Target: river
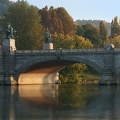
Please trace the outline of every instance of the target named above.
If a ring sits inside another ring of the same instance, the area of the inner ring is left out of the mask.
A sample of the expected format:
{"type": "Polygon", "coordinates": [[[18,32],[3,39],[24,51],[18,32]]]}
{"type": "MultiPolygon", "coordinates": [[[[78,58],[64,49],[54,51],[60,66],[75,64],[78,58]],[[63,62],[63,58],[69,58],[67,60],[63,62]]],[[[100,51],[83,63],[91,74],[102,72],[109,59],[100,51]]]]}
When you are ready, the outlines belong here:
{"type": "Polygon", "coordinates": [[[0,86],[0,120],[120,120],[120,86],[118,85],[108,85],[86,84],[77,84],[61,85],[57,85],[45,84],[43,85],[21,85],[15,86],[17,85],[7,86],[0,86]]]}

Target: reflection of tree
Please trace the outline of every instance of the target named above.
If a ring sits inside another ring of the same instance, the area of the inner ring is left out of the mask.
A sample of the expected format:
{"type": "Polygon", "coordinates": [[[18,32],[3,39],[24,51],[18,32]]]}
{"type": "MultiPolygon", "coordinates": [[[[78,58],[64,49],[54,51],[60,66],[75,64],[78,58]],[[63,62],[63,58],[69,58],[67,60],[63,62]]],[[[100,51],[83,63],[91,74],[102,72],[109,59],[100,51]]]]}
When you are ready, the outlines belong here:
{"type": "Polygon", "coordinates": [[[93,102],[96,98],[98,96],[96,96],[98,93],[98,89],[97,85],[92,88],[92,85],[88,86],[90,85],[71,84],[64,84],[66,85],[61,85],[59,89],[59,93],[58,98],[59,102],[63,104],[64,105],[71,106],[69,107],[76,108],[80,108],[85,107],[88,103],[93,102]],[[93,89],[95,90],[92,90],[93,89]]]}

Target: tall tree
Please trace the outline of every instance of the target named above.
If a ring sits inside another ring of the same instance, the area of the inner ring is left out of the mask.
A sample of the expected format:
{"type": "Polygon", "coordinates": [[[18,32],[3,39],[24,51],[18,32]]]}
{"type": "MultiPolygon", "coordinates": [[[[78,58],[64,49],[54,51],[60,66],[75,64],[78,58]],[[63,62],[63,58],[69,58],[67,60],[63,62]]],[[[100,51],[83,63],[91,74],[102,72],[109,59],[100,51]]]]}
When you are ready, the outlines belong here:
{"type": "Polygon", "coordinates": [[[83,37],[87,38],[88,39],[93,43],[95,47],[99,47],[101,43],[101,41],[99,35],[99,29],[90,24],[84,24],[86,25],[82,25],[83,31],[83,37]]]}
{"type": "Polygon", "coordinates": [[[61,23],[60,18],[59,20],[56,12],[53,6],[51,6],[49,10],[49,12],[51,17],[50,24],[51,26],[50,30],[51,28],[51,33],[55,33],[64,34],[63,30],[62,21],[61,23]]]}
{"type": "Polygon", "coordinates": [[[56,9],[57,14],[58,18],[62,21],[64,33],[65,35],[69,34],[70,35],[74,35],[76,31],[76,27],[77,27],[72,18],[65,9],[66,8],[60,7],[56,9]]]}
{"type": "Polygon", "coordinates": [[[104,21],[100,21],[99,30],[100,28],[100,37],[102,41],[102,46],[104,46],[106,39],[107,41],[108,36],[108,32],[106,27],[104,21]]]}
{"type": "Polygon", "coordinates": [[[45,6],[45,8],[40,9],[39,12],[38,12],[41,17],[41,21],[42,25],[46,28],[50,28],[49,29],[51,28],[50,24],[51,26],[50,22],[51,18],[49,12],[48,6],[45,6]]]}
{"type": "Polygon", "coordinates": [[[120,35],[120,26],[117,15],[112,21],[111,24],[111,37],[113,37],[119,35],[120,35]]]}
{"type": "Polygon", "coordinates": [[[79,36],[83,36],[84,31],[82,27],[83,26],[77,25],[76,35],[77,34],[79,36]]]}
{"type": "Polygon", "coordinates": [[[11,23],[11,24],[13,27],[17,32],[18,38],[16,38],[17,48],[20,49],[37,49],[41,47],[41,43],[43,40],[43,32],[41,32],[45,30],[43,30],[43,26],[40,23],[40,17],[38,13],[38,8],[37,8],[33,6],[28,6],[30,5],[26,2],[18,2],[14,4],[7,10],[7,11],[4,15],[3,14],[4,18],[2,21],[2,27],[5,31],[7,23],[11,23]]]}
{"type": "Polygon", "coordinates": [[[42,23],[45,28],[49,27],[47,28],[51,29],[52,27],[52,32],[59,34],[62,34],[67,35],[67,34],[71,35],[71,36],[75,34],[76,26],[76,24],[74,22],[72,18],[63,7],[57,8],[55,10],[53,6],[49,7],[51,8],[49,10],[47,6],[44,8],[39,10],[39,14],[41,15],[42,19],[42,23]]]}

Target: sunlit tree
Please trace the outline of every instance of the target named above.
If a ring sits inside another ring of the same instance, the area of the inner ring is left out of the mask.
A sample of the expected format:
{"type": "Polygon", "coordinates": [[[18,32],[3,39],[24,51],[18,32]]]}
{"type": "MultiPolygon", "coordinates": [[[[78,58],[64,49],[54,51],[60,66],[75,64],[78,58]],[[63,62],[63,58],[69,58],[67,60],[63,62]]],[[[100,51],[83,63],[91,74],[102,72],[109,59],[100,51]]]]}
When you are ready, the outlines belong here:
{"type": "Polygon", "coordinates": [[[108,32],[106,27],[104,21],[100,21],[99,30],[100,28],[100,37],[102,41],[102,45],[104,48],[105,41],[107,40],[108,36],[108,32]]]}
{"type": "Polygon", "coordinates": [[[119,21],[117,16],[112,20],[111,25],[111,37],[113,37],[119,35],[120,35],[120,26],[119,21]]]}
{"type": "Polygon", "coordinates": [[[63,7],[56,8],[56,9],[52,6],[48,9],[47,5],[46,7],[39,10],[39,14],[41,15],[42,21],[41,21],[43,25],[45,28],[49,28],[50,29],[52,33],[62,34],[67,35],[67,34],[71,36],[75,34],[76,30],[76,25],[73,20],[72,18],[68,13],[63,7]]]}

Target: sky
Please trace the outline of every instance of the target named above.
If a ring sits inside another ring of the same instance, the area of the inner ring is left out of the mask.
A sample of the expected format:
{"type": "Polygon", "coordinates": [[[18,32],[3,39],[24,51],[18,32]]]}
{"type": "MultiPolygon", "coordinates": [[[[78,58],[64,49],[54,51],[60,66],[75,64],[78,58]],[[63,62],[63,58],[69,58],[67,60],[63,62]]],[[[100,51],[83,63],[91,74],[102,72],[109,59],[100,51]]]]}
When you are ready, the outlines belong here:
{"type": "MultiPolygon", "coordinates": [[[[104,20],[108,22],[110,22],[115,18],[113,17],[118,16],[119,19],[120,17],[120,0],[24,0],[26,1],[31,5],[37,6],[40,9],[44,8],[47,4],[48,7],[53,6],[55,8],[60,7],[64,7],[69,14],[73,19],[74,21],[79,19],[80,20],[104,20]]],[[[13,1],[19,1],[17,0],[10,0],[13,1]]]]}

